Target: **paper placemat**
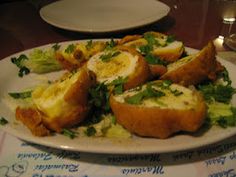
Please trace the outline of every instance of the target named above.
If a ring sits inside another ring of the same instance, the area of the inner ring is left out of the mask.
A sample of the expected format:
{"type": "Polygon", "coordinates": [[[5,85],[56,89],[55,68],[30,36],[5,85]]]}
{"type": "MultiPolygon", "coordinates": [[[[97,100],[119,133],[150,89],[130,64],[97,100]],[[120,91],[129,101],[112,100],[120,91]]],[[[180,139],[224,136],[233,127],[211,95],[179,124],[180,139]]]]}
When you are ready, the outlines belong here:
{"type": "Polygon", "coordinates": [[[187,177],[219,177],[217,176],[228,177],[236,176],[236,136],[215,144],[209,146],[187,151],[173,153],[159,154],[127,155],[97,154],[66,151],[33,144],[22,141],[4,132],[0,131],[0,176],[3,177],[109,177],[120,177],[141,176],[150,177],[155,176],[170,177],[174,176],[187,177]]]}

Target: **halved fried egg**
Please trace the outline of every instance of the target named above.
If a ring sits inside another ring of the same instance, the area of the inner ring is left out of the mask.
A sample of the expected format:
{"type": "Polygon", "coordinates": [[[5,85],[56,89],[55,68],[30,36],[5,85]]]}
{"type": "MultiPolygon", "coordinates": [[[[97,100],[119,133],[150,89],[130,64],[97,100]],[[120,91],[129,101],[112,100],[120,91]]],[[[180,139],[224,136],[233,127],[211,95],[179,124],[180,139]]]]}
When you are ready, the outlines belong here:
{"type": "Polygon", "coordinates": [[[134,35],[134,37],[130,36],[127,37],[122,40],[121,40],[120,44],[123,45],[135,48],[137,51],[145,55],[147,51],[144,51],[146,46],[148,46],[151,54],[155,56],[157,56],[166,61],[170,63],[176,61],[182,54],[184,50],[184,47],[183,42],[175,40],[170,36],[165,35],[165,34],[154,32],[148,32],[141,36],[134,35]]]}
{"type": "Polygon", "coordinates": [[[95,41],[89,40],[91,41],[77,43],[73,44],[73,43],[65,47],[61,50],[56,53],[56,58],[61,64],[65,69],[72,70],[80,67],[92,56],[97,53],[101,51],[106,47],[106,43],[103,41],[95,41]]]}
{"type": "Polygon", "coordinates": [[[87,63],[87,68],[95,73],[98,82],[108,84],[115,80],[119,78],[123,78],[123,79],[127,78],[127,81],[124,86],[126,88],[124,89],[131,88],[145,82],[149,78],[150,72],[148,66],[148,65],[142,56],[134,50],[130,48],[126,47],[117,47],[111,50],[106,50],[102,52],[98,53],[92,57],[91,57],[87,63]]]}
{"type": "Polygon", "coordinates": [[[84,119],[87,114],[89,109],[87,103],[88,90],[93,83],[93,77],[91,77],[90,72],[86,69],[82,68],[78,71],[73,73],[69,73],[54,83],[47,85],[38,86],[32,93],[32,99],[36,109],[42,113],[43,117],[43,123],[50,129],[55,131],[60,132],[62,128],[72,126],[80,122],[84,119]]]}

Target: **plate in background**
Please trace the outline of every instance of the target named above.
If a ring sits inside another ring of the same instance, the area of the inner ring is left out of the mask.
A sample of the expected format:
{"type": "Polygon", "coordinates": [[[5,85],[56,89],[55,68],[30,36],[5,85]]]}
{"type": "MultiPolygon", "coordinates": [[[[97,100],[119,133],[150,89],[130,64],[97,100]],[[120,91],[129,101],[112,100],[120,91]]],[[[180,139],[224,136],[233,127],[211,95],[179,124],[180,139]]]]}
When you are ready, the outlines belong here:
{"type": "Polygon", "coordinates": [[[156,0],[62,0],[50,4],[40,9],[40,15],[44,21],[54,26],[64,29],[81,32],[99,33],[104,32],[111,32],[130,29],[146,25],[154,22],[162,18],[167,15],[170,10],[168,6],[163,3],[156,0]]]}

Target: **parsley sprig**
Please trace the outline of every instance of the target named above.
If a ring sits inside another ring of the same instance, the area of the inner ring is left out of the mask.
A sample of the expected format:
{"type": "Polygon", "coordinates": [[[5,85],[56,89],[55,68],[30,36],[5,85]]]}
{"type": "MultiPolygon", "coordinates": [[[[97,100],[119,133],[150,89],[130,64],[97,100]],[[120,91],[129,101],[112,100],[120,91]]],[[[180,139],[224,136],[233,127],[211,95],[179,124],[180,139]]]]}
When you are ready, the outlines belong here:
{"type": "Polygon", "coordinates": [[[69,138],[73,139],[77,136],[75,131],[69,130],[71,129],[64,129],[66,128],[62,129],[62,132],[61,133],[65,136],[69,137],[69,138]]]}
{"type": "Polygon", "coordinates": [[[106,52],[106,53],[101,55],[100,58],[103,62],[108,62],[113,58],[117,56],[122,52],[118,51],[108,51],[110,52],[106,52]]]}
{"type": "Polygon", "coordinates": [[[218,84],[220,85],[215,85],[211,83],[207,85],[199,85],[198,87],[200,91],[201,91],[204,96],[205,100],[208,102],[216,101],[225,103],[229,103],[232,98],[233,94],[235,94],[236,93],[236,89],[231,86],[232,85],[224,85],[218,84]]]}
{"type": "Polygon", "coordinates": [[[8,123],[8,119],[7,121],[4,117],[1,117],[0,120],[0,125],[6,125],[8,123]]]}
{"type": "Polygon", "coordinates": [[[149,33],[145,33],[144,36],[144,38],[147,42],[147,44],[139,47],[140,52],[144,55],[145,55],[145,60],[150,64],[156,65],[157,64],[163,65],[167,65],[167,63],[159,58],[159,57],[153,55],[152,53],[154,46],[159,46],[161,45],[158,41],[153,34],[149,33]]]}
{"type": "Polygon", "coordinates": [[[93,46],[93,40],[89,40],[86,45],[87,46],[85,46],[87,50],[90,50],[93,46]]]}
{"type": "Polygon", "coordinates": [[[155,56],[153,55],[149,53],[149,55],[148,53],[145,57],[145,60],[150,64],[157,65],[157,64],[166,66],[167,64],[168,63],[163,60],[159,58],[161,57],[155,56]]]}
{"type": "Polygon", "coordinates": [[[128,78],[129,77],[122,78],[124,77],[119,76],[118,78],[112,81],[109,85],[114,87],[114,93],[117,94],[122,94],[124,90],[124,84],[127,82],[128,78]]]}
{"type": "Polygon", "coordinates": [[[59,50],[61,46],[57,43],[55,44],[51,47],[55,50],[53,51],[58,51],[59,50]]]}
{"type": "Polygon", "coordinates": [[[171,43],[175,41],[175,36],[172,35],[168,35],[166,41],[167,43],[171,43]]]}
{"type": "Polygon", "coordinates": [[[22,76],[26,75],[30,73],[30,71],[27,67],[23,65],[23,61],[26,60],[28,60],[28,57],[26,55],[22,54],[18,57],[19,58],[15,57],[11,58],[11,62],[17,66],[20,70],[19,69],[18,76],[20,77],[24,77],[22,76]]]}
{"type": "Polygon", "coordinates": [[[31,97],[32,91],[26,91],[24,92],[11,92],[7,94],[15,99],[23,99],[31,97]]]}
{"type": "Polygon", "coordinates": [[[117,45],[116,41],[112,38],[111,40],[106,42],[106,45],[105,50],[111,50],[117,45]]]}
{"type": "Polygon", "coordinates": [[[88,97],[90,110],[91,110],[89,114],[87,119],[82,123],[85,125],[89,125],[97,123],[102,119],[102,114],[105,114],[111,111],[109,101],[110,93],[108,87],[104,83],[100,83],[95,85],[89,89],[89,95],[88,97]]]}
{"type": "Polygon", "coordinates": [[[126,102],[130,104],[141,104],[141,102],[145,99],[156,97],[160,97],[165,96],[165,93],[161,91],[155,89],[151,83],[147,84],[145,89],[142,91],[137,93],[132,96],[127,96],[125,99],[126,102]]]}
{"type": "Polygon", "coordinates": [[[96,129],[92,126],[91,126],[87,127],[88,128],[84,131],[85,135],[87,135],[89,137],[94,136],[96,133],[96,129]]]}
{"type": "Polygon", "coordinates": [[[69,54],[73,53],[76,48],[76,45],[74,44],[69,44],[65,50],[65,52],[69,54]]]}

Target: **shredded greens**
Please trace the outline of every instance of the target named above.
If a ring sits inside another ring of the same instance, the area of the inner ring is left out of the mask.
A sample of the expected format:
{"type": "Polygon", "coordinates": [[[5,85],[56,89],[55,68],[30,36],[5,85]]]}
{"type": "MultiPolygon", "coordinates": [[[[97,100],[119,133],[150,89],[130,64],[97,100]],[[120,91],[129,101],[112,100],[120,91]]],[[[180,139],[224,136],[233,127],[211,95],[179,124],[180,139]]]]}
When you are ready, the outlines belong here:
{"type": "Polygon", "coordinates": [[[236,92],[236,89],[231,86],[231,81],[229,77],[228,72],[225,68],[224,71],[218,74],[218,80],[214,83],[207,83],[200,85],[198,85],[198,89],[203,95],[207,104],[208,108],[208,112],[206,124],[210,126],[213,125],[217,125],[222,127],[225,128],[229,126],[236,126],[236,109],[230,102],[233,96],[236,92]]]}
{"type": "Polygon", "coordinates": [[[213,102],[215,103],[208,104],[208,118],[210,119],[210,123],[213,125],[218,125],[224,128],[228,127],[229,126],[235,126],[236,124],[236,108],[229,104],[222,103],[218,102],[213,102]]]}
{"type": "Polygon", "coordinates": [[[30,73],[30,72],[39,73],[46,73],[48,72],[60,70],[62,68],[61,66],[55,58],[55,53],[60,47],[57,43],[50,48],[51,49],[45,50],[39,49],[35,49],[27,56],[23,54],[18,57],[15,57],[11,58],[11,62],[16,65],[19,69],[18,76],[21,77],[30,73]]]}
{"type": "Polygon", "coordinates": [[[216,101],[225,103],[229,103],[232,98],[233,94],[235,94],[236,93],[236,89],[232,88],[232,86],[228,85],[224,85],[218,84],[220,85],[215,85],[211,83],[207,85],[201,85],[199,86],[199,90],[203,93],[205,100],[208,102],[216,101]]]}

